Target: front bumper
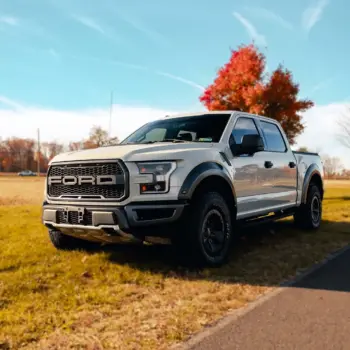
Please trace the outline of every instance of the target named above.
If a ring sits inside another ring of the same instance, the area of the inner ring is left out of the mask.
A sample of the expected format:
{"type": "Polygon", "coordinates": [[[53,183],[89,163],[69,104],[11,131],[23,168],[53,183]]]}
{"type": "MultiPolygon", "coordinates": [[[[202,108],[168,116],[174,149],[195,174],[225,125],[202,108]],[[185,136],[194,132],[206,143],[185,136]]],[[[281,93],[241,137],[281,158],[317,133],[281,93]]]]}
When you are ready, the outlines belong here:
{"type": "Polygon", "coordinates": [[[180,219],[187,203],[179,201],[173,201],[169,202],[148,202],[132,203],[123,207],[101,206],[71,206],[56,204],[49,204],[44,201],[42,212],[42,220],[44,225],[50,228],[55,228],[67,234],[79,235],[88,232],[93,236],[99,237],[103,233],[109,235],[123,235],[123,233],[129,233],[136,236],[139,234],[147,234],[147,232],[152,232],[154,236],[162,236],[168,229],[174,223],[180,219]]]}

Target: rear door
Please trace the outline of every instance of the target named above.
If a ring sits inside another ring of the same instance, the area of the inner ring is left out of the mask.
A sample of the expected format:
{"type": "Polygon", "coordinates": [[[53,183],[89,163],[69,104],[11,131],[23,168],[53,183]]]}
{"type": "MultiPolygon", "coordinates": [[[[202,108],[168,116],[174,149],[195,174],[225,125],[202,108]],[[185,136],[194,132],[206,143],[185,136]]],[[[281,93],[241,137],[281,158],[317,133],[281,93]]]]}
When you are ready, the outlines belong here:
{"type": "Polygon", "coordinates": [[[289,146],[288,142],[278,123],[260,118],[257,121],[263,134],[265,143],[265,152],[262,152],[265,158],[265,166],[268,165],[265,171],[269,173],[269,182],[264,184],[267,186],[269,194],[268,205],[271,208],[279,207],[284,208],[295,205],[297,198],[297,169],[295,157],[289,146]]]}

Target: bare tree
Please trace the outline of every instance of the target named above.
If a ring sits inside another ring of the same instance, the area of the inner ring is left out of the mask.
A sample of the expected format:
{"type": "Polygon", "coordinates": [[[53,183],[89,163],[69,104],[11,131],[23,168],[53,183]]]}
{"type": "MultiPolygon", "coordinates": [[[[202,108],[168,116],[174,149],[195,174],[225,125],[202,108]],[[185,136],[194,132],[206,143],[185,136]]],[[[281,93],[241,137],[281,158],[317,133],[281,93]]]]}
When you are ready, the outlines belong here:
{"type": "Polygon", "coordinates": [[[339,157],[332,157],[327,155],[323,155],[322,158],[325,175],[327,178],[332,177],[338,174],[340,174],[344,167],[339,157]]]}
{"type": "Polygon", "coordinates": [[[113,138],[110,138],[108,132],[101,127],[99,126],[95,126],[91,129],[90,134],[89,140],[87,141],[97,147],[100,147],[109,145],[113,145],[119,143],[119,141],[117,137],[113,138]]]}
{"type": "Polygon", "coordinates": [[[50,160],[56,156],[64,151],[64,145],[59,143],[55,141],[51,141],[53,142],[43,142],[41,145],[41,149],[43,154],[46,158],[50,160]]]}
{"type": "Polygon", "coordinates": [[[107,131],[103,129],[99,126],[93,126],[90,131],[89,138],[81,141],[75,142],[71,142],[69,145],[69,150],[74,151],[84,149],[91,149],[100,147],[104,146],[115,145],[119,143],[119,141],[118,137],[110,138],[107,131]]]}
{"type": "Polygon", "coordinates": [[[307,147],[301,146],[303,147],[300,147],[296,150],[299,152],[309,152],[309,149],[307,147]]]}
{"type": "Polygon", "coordinates": [[[339,125],[341,130],[339,135],[339,139],[344,146],[348,148],[350,148],[350,108],[348,108],[347,113],[342,116],[339,121],[339,125]]]}
{"type": "Polygon", "coordinates": [[[69,151],[77,151],[83,149],[83,142],[81,141],[77,141],[79,142],[70,142],[68,146],[69,151]]]}

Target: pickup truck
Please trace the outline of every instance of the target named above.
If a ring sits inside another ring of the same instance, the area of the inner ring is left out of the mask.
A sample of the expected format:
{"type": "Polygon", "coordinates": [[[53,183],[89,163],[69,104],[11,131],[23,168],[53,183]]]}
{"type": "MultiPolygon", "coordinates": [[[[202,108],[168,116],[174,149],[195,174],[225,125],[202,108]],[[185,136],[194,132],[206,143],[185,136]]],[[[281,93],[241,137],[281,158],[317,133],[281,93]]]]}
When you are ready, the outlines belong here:
{"type": "Polygon", "coordinates": [[[42,216],[43,224],[48,228],[50,240],[57,249],[73,249],[82,247],[87,241],[114,243],[130,238],[142,242],[154,242],[161,239],[169,239],[182,257],[188,257],[194,262],[207,266],[219,266],[226,262],[239,226],[247,224],[293,216],[296,226],[303,229],[317,229],[321,223],[324,190],[323,179],[323,167],[318,154],[292,151],[286,135],[278,122],[273,119],[236,111],[217,111],[171,116],[145,124],[117,145],[60,154],[50,162],[46,180],[42,216]]]}

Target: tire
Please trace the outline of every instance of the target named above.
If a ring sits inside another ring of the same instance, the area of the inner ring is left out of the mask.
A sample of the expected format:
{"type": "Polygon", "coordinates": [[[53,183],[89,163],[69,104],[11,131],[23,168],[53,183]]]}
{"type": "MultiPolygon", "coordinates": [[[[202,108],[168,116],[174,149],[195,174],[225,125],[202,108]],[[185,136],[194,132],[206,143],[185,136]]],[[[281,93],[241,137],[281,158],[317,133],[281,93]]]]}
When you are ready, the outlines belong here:
{"type": "Polygon", "coordinates": [[[199,195],[191,205],[178,231],[175,235],[173,242],[177,249],[177,254],[181,254],[180,258],[197,266],[219,267],[227,261],[229,256],[232,239],[232,219],[230,211],[224,198],[218,192],[210,192],[208,193],[199,195]]]}
{"type": "Polygon", "coordinates": [[[320,190],[318,186],[314,184],[310,184],[308,191],[306,203],[300,206],[297,211],[294,215],[294,219],[295,225],[299,228],[309,230],[315,230],[319,228],[321,224],[322,218],[322,202],[320,190]]]}
{"type": "Polygon", "coordinates": [[[86,241],[69,236],[64,234],[58,230],[53,229],[49,229],[49,237],[54,247],[59,250],[73,250],[86,249],[92,247],[92,246],[91,242],[86,241]]]}

